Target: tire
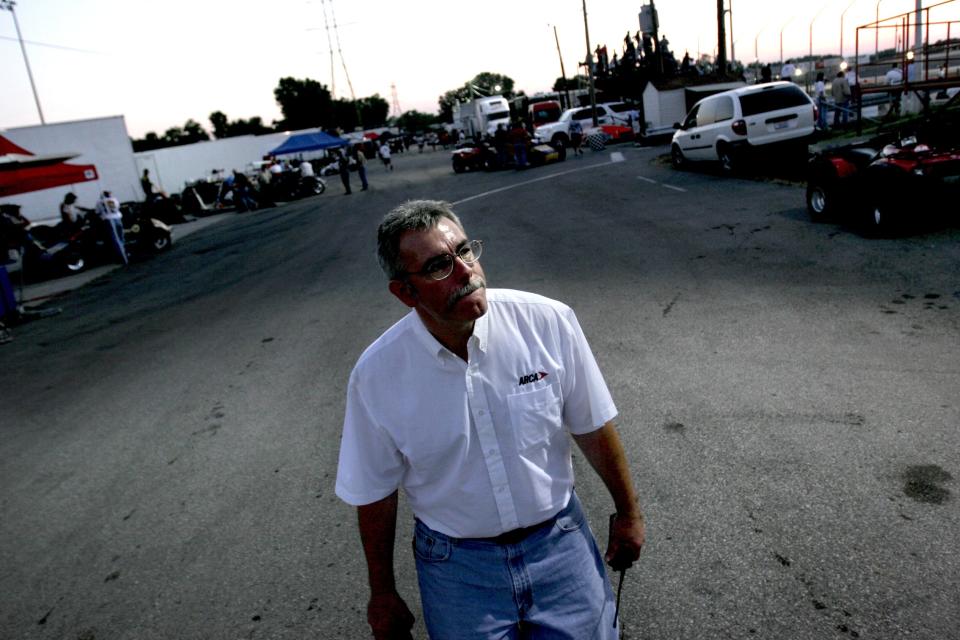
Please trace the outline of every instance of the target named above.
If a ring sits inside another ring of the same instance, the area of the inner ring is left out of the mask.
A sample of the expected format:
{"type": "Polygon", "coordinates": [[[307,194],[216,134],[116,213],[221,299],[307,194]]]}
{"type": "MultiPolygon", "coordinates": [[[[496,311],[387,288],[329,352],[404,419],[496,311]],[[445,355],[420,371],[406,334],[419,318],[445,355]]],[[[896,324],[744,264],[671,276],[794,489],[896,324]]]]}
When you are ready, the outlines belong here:
{"type": "Polygon", "coordinates": [[[565,134],[559,133],[553,136],[550,142],[551,146],[559,150],[560,148],[569,146],[569,139],[565,134]]]}
{"type": "Polygon", "coordinates": [[[460,174],[465,172],[466,168],[462,160],[458,158],[454,158],[453,163],[453,169],[455,173],[460,174]]]}
{"type": "Polygon", "coordinates": [[[835,199],[837,198],[833,181],[823,176],[809,178],[806,189],[806,205],[808,214],[813,222],[820,222],[833,218],[836,207],[835,199]]]}
{"type": "Polygon", "coordinates": [[[324,181],[316,178],[313,188],[313,195],[319,195],[324,193],[326,189],[326,185],[324,181]]]}
{"type": "Polygon", "coordinates": [[[77,253],[72,253],[64,257],[63,264],[64,269],[67,274],[74,274],[83,271],[86,265],[83,257],[77,253]]]}
{"type": "Polygon", "coordinates": [[[152,250],[157,253],[170,249],[172,245],[172,240],[169,234],[165,233],[155,235],[150,244],[152,250]]]}
{"type": "Polygon", "coordinates": [[[721,169],[724,174],[731,175],[735,174],[738,167],[733,151],[727,143],[722,143],[717,146],[717,155],[720,162],[721,169]]]}
{"type": "Polygon", "coordinates": [[[685,168],[687,162],[679,145],[673,144],[671,148],[671,163],[674,169],[681,170],[685,168]]]}
{"type": "Polygon", "coordinates": [[[561,146],[555,148],[558,153],[558,162],[562,162],[566,160],[567,155],[566,146],[561,145],[561,146]]]}

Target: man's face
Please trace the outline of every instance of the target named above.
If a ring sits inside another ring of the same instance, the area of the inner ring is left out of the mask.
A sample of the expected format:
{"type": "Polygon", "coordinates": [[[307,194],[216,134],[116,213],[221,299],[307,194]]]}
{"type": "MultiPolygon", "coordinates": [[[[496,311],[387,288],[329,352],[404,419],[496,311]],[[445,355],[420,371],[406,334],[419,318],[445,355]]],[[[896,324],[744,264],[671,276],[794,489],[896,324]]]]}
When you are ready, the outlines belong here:
{"type": "Polygon", "coordinates": [[[467,242],[467,237],[461,228],[453,221],[443,218],[436,227],[426,230],[405,232],[400,241],[400,257],[410,274],[401,294],[392,284],[391,289],[404,303],[417,309],[430,330],[455,329],[468,326],[487,311],[485,274],[478,260],[469,265],[458,257],[453,260],[453,272],[443,280],[434,280],[428,275],[418,273],[439,257],[448,254],[456,256],[467,242]]]}

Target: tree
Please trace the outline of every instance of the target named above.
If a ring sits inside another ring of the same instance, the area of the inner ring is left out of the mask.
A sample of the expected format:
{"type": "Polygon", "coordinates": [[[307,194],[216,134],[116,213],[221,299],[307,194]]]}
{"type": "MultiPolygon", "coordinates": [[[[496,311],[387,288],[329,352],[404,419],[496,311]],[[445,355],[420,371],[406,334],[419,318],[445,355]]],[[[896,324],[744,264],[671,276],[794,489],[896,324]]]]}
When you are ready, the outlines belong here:
{"type": "Polygon", "coordinates": [[[308,78],[301,80],[290,77],[283,77],[274,90],[274,95],[283,115],[283,119],[279,124],[286,129],[299,129],[328,126],[332,124],[333,107],[330,93],[326,87],[314,80],[308,78]]]}
{"type": "Polygon", "coordinates": [[[468,81],[461,87],[448,91],[438,98],[440,117],[443,121],[452,121],[452,108],[458,102],[466,102],[478,96],[502,95],[509,100],[514,96],[513,88],[515,83],[509,76],[488,72],[481,72],[468,81]]]}
{"type": "Polygon", "coordinates": [[[588,78],[582,75],[578,75],[571,78],[558,77],[555,81],[552,87],[552,90],[557,92],[581,89],[589,85],[588,78]]]}
{"type": "MultiPolygon", "coordinates": [[[[275,130],[263,124],[261,117],[257,116],[246,120],[241,119],[230,121],[226,115],[220,111],[216,111],[210,114],[209,119],[213,127],[214,137],[218,139],[243,135],[258,135],[271,132],[275,130]]],[[[192,121],[188,121],[184,128],[189,132],[188,127],[192,121]]],[[[198,127],[197,123],[193,123],[198,127]]]]}
{"type": "Polygon", "coordinates": [[[395,125],[404,130],[412,132],[421,131],[425,130],[431,125],[439,122],[439,116],[428,114],[414,110],[410,110],[395,119],[395,125]]]}
{"type": "Polygon", "coordinates": [[[213,128],[213,133],[215,138],[219,139],[227,137],[228,123],[228,117],[221,111],[214,111],[209,116],[209,120],[213,128]]]}

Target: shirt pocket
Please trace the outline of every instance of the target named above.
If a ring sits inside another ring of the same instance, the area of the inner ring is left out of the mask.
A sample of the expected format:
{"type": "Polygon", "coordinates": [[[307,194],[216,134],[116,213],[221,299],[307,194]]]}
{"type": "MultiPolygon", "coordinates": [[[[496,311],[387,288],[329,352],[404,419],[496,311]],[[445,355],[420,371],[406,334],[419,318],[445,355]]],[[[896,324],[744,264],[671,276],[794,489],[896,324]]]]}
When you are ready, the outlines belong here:
{"type": "Polygon", "coordinates": [[[554,384],[537,389],[508,396],[507,403],[516,444],[519,451],[546,445],[550,440],[562,427],[562,404],[559,390],[554,384]]]}

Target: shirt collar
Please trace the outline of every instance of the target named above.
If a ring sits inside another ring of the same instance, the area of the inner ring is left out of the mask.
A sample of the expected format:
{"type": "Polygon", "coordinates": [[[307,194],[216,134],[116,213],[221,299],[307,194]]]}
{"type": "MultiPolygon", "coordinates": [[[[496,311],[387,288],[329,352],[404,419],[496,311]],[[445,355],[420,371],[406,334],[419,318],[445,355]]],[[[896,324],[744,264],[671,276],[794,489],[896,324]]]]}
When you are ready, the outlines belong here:
{"type": "MultiPolygon", "coordinates": [[[[453,354],[433,336],[424,324],[416,310],[412,309],[407,316],[412,316],[409,320],[416,338],[427,351],[442,364],[447,357],[458,357],[453,354]]],[[[476,345],[481,352],[485,353],[487,349],[489,330],[488,309],[486,313],[475,321],[474,330],[469,342],[476,345]]]]}

